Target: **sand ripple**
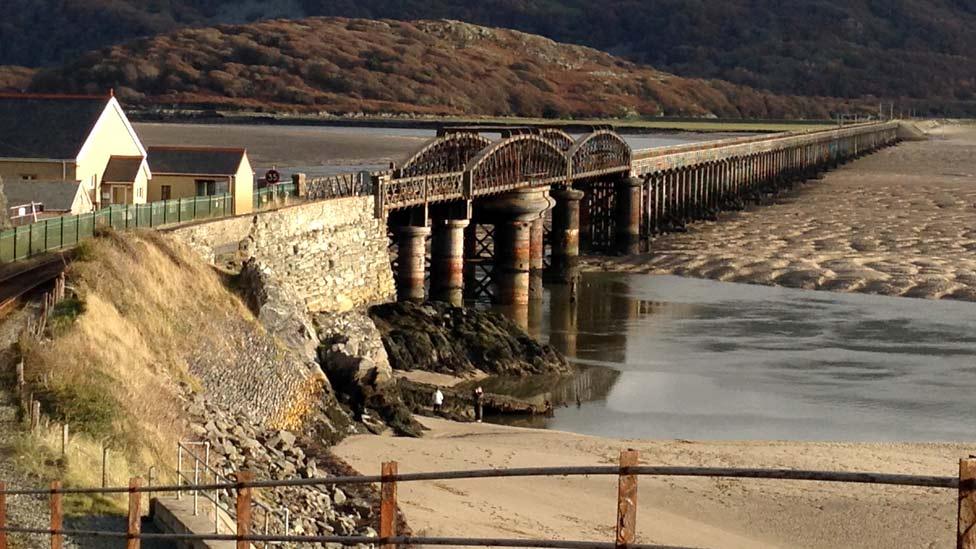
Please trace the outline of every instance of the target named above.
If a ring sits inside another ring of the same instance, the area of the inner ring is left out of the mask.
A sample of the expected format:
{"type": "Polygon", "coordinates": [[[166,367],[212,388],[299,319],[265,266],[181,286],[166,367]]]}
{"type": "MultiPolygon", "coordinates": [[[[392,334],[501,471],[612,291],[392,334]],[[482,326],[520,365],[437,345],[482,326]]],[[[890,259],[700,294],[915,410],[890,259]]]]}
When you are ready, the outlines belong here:
{"type": "Polygon", "coordinates": [[[976,301],[976,129],[974,125],[947,126],[939,137],[925,142],[907,142],[845,166],[782,196],[775,204],[723,215],[719,221],[693,224],[687,232],[661,236],[652,241],[650,253],[635,257],[589,258],[583,264],[590,269],[678,275],[728,281],[836,291],[871,293],[909,297],[976,301]]]}

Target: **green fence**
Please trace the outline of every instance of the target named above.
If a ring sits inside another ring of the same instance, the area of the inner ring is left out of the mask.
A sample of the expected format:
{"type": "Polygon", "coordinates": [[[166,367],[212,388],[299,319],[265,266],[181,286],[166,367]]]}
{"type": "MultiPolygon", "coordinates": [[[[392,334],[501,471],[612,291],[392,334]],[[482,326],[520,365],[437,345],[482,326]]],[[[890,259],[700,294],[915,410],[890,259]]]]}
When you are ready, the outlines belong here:
{"type": "Polygon", "coordinates": [[[268,186],[264,188],[255,188],[253,192],[254,208],[258,210],[266,208],[274,204],[284,201],[297,194],[297,186],[293,183],[279,184],[268,186]]]}
{"type": "Polygon", "coordinates": [[[92,213],[51,218],[0,232],[0,263],[24,259],[45,252],[71,247],[81,240],[92,237],[99,228],[112,228],[118,230],[143,227],[150,228],[233,215],[233,196],[229,194],[185,198],[142,204],[112,206],[92,213]]]}

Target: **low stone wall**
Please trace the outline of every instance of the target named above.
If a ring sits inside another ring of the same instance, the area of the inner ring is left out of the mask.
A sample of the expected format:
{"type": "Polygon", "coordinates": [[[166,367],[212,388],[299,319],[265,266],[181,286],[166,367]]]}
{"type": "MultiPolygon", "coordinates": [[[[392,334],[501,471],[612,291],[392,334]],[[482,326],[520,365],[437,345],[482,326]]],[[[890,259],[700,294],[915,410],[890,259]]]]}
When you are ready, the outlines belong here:
{"type": "Polygon", "coordinates": [[[175,229],[171,232],[186,242],[206,260],[212,263],[220,252],[237,249],[244,258],[253,258],[304,299],[309,312],[341,312],[392,300],[396,292],[389,261],[386,223],[374,216],[374,200],[372,195],[312,202],[253,215],[218,220],[175,229]]]}

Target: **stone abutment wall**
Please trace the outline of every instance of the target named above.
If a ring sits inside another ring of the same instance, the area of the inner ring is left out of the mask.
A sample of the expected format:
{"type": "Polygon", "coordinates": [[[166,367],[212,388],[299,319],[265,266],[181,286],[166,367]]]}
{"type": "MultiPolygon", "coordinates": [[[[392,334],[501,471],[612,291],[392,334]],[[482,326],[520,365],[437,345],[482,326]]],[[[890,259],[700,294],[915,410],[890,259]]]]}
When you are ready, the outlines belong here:
{"type": "Polygon", "coordinates": [[[173,230],[173,234],[185,241],[211,263],[220,254],[237,250],[246,258],[254,259],[265,269],[273,272],[276,280],[287,285],[304,300],[308,313],[342,312],[392,300],[396,294],[390,265],[385,221],[374,217],[373,196],[365,196],[313,202],[268,212],[198,224],[173,230]]]}

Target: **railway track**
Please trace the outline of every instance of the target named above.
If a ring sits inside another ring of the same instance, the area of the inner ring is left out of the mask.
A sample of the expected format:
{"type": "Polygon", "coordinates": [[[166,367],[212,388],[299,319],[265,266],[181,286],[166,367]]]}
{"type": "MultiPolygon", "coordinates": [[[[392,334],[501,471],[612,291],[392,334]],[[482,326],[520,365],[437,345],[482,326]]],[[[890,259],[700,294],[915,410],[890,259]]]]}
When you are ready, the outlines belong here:
{"type": "Polygon", "coordinates": [[[67,265],[66,257],[58,255],[35,264],[27,265],[20,269],[16,269],[7,273],[0,273],[0,319],[17,307],[26,296],[54,281],[65,269],[67,265]]]}

